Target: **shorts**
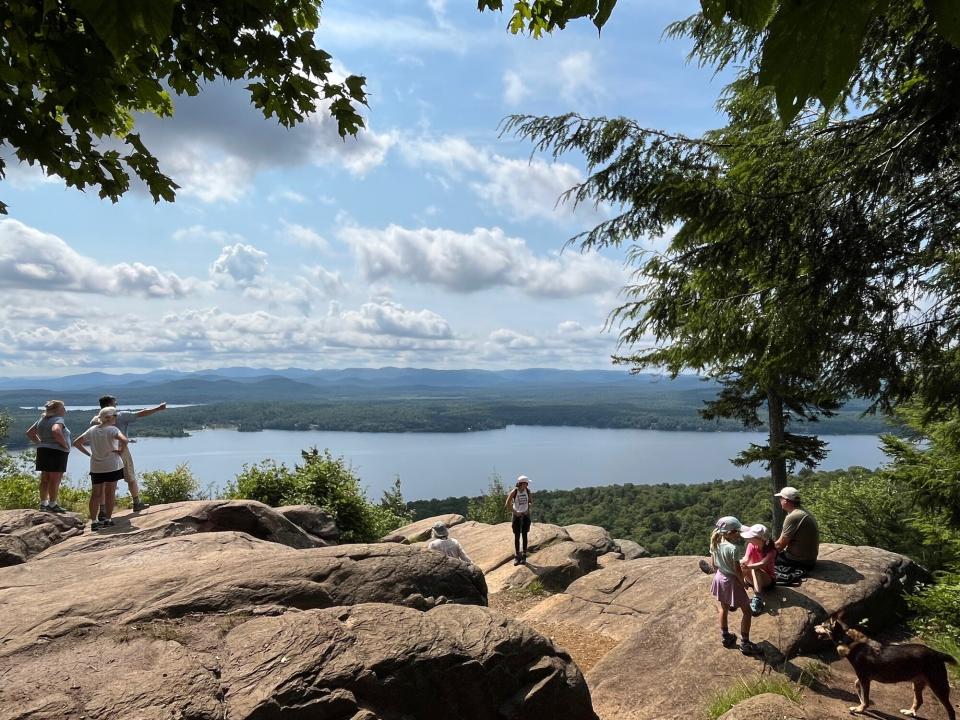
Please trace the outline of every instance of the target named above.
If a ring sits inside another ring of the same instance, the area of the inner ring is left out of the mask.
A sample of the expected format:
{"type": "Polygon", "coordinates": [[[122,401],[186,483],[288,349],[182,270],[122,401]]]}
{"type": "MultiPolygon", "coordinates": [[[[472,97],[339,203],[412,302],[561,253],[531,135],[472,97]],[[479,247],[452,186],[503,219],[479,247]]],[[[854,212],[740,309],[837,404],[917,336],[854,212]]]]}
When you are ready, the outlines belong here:
{"type": "Polygon", "coordinates": [[[514,515],[512,521],[512,529],[514,534],[525,533],[529,531],[531,523],[531,519],[529,514],[522,515],[514,515]]]}
{"type": "Polygon", "coordinates": [[[715,574],[711,587],[711,594],[722,604],[727,607],[745,608],[749,610],[749,598],[743,585],[738,578],[728,576],[718,570],[715,574]]]}
{"type": "Polygon", "coordinates": [[[94,485],[112,482],[116,482],[124,478],[124,472],[122,468],[113,471],[103,472],[90,472],[91,483],[94,485]]]}
{"type": "Polygon", "coordinates": [[[43,447],[38,447],[36,453],[36,460],[35,469],[44,472],[65,472],[67,468],[67,463],[69,456],[68,452],[56,449],[43,447]]]}

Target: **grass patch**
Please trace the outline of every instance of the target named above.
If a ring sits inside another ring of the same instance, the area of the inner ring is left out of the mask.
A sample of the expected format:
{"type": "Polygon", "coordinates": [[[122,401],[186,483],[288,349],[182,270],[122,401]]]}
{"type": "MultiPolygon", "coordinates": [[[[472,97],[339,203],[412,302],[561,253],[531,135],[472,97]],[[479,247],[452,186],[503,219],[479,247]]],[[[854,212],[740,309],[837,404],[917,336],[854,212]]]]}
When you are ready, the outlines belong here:
{"type": "Polygon", "coordinates": [[[539,598],[548,596],[552,594],[543,584],[539,579],[535,579],[528,586],[509,590],[511,594],[518,598],[539,598]]]}
{"type": "Polygon", "coordinates": [[[779,694],[797,703],[801,703],[802,693],[802,688],[779,676],[765,676],[747,680],[741,677],[732,687],[719,690],[709,699],[706,710],[707,716],[711,720],[715,720],[739,703],[753,696],[769,693],[779,694]]]}
{"type": "Polygon", "coordinates": [[[828,665],[818,660],[812,660],[801,666],[797,681],[798,684],[806,687],[811,688],[818,684],[825,685],[827,680],[831,679],[832,671],[828,665]]]}
{"type": "MultiPolygon", "coordinates": [[[[956,637],[947,633],[929,632],[922,635],[922,639],[926,644],[940,651],[948,654],[952,656],[960,662],[960,643],[956,637]]],[[[951,679],[955,682],[960,682],[960,664],[947,664],[947,669],[951,679]]]]}

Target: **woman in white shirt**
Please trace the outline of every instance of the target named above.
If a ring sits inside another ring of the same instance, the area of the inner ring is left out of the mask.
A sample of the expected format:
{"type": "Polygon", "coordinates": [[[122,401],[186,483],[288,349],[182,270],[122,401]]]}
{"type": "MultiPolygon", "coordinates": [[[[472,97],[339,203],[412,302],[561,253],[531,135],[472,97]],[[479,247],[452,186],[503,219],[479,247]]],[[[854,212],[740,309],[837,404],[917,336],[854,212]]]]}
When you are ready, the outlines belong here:
{"type": "Polygon", "coordinates": [[[508,507],[513,511],[512,528],[514,536],[515,556],[514,565],[525,564],[528,544],[528,534],[531,524],[530,507],[532,503],[532,494],[529,490],[529,478],[521,474],[517,479],[516,487],[508,494],[504,507],[508,507]]]}
{"type": "Polygon", "coordinates": [[[128,443],[126,436],[116,427],[117,409],[113,407],[103,407],[99,413],[99,424],[90,427],[74,441],[73,446],[90,457],[90,475],[92,486],[89,508],[91,520],[91,530],[96,530],[115,525],[112,519],[117,481],[124,478],[123,462],[121,457],[128,443]],[[101,504],[105,506],[106,517],[102,521],[97,518],[101,504]]]}

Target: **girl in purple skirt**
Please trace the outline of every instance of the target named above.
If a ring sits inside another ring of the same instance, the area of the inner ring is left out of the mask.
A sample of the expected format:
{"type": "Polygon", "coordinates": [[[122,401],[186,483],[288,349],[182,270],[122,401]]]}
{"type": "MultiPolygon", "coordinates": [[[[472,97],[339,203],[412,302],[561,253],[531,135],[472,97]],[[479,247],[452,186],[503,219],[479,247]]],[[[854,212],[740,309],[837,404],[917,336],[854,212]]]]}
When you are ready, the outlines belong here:
{"type": "Polygon", "coordinates": [[[736,517],[726,516],[718,520],[712,533],[710,541],[710,548],[713,565],[716,569],[711,587],[711,594],[717,599],[719,606],[719,620],[722,644],[726,647],[736,646],[736,635],[728,631],[728,612],[741,609],[741,634],[740,651],[746,655],[761,654],[761,648],[749,640],[752,616],[737,548],[733,543],[739,539],[742,525],[736,517]]]}

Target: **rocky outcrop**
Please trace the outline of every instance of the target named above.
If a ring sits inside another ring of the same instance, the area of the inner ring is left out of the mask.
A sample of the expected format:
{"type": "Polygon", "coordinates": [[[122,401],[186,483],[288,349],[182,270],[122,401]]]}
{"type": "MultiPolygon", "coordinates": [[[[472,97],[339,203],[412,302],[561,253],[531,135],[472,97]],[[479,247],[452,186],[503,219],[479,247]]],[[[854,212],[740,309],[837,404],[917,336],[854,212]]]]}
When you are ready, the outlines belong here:
{"type": "Polygon", "coordinates": [[[613,564],[623,561],[624,557],[622,553],[618,552],[608,552],[597,558],[597,563],[600,568],[605,568],[613,564]]]}
{"type": "Polygon", "coordinates": [[[557,592],[563,590],[572,582],[597,568],[597,555],[594,547],[585,543],[569,541],[561,541],[550,545],[529,555],[526,563],[519,566],[507,563],[488,573],[486,577],[489,591],[492,594],[507,589],[526,588],[538,581],[545,589],[557,592]]]}
{"type": "MultiPolygon", "coordinates": [[[[761,662],[722,647],[718,641],[716,603],[709,592],[711,578],[698,570],[695,557],[668,557],[623,561],[589,574],[571,584],[564,593],[550,597],[522,615],[521,620],[572,624],[622,640],[593,667],[587,676],[597,713],[606,720],[667,720],[694,717],[700,712],[703,694],[724,685],[728,678],[758,672],[761,662]],[[722,676],[705,668],[723,668],[722,676]]],[[[905,557],[874,548],[841,546],[822,544],[820,562],[799,588],[776,587],[766,595],[767,610],[753,621],[751,640],[761,644],[767,663],[779,664],[816,642],[811,628],[828,614],[844,608],[854,616],[870,615],[872,626],[879,628],[901,601],[903,584],[910,585],[921,570],[905,557]]],[[[732,613],[731,630],[737,631],[740,615],[732,613]]]]}
{"type": "Polygon", "coordinates": [[[80,516],[73,513],[60,514],[27,509],[0,511],[0,567],[20,564],[39,554],[48,548],[83,532],[84,523],[80,516]]]}
{"type": "Polygon", "coordinates": [[[5,569],[0,575],[0,595],[11,612],[0,613],[0,657],[42,641],[60,637],[88,627],[91,631],[108,625],[126,625],[202,613],[249,613],[286,608],[318,608],[369,602],[385,602],[422,608],[448,601],[481,605],[486,603],[486,583],[477,569],[442,555],[408,547],[376,544],[298,550],[231,532],[184,535],[137,544],[127,544],[44,559],[5,569]]]}
{"type": "Polygon", "coordinates": [[[464,516],[457,514],[446,514],[423,519],[404,526],[390,533],[383,541],[392,542],[402,542],[406,544],[411,544],[430,540],[432,528],[436,522],[444,522],[449,528],[465,522],[464,516]]]}
{"type": "Polygon", "coordinates": [[[42,557],[61,557],[70,554],[144,543],[162,538],[201,533],[232,532],[243,532],[255,538],[300,549],[320,547],[327,543],[313,537],[274,509],[260,502],[249,500],[213,500],[209,501],[191,501],[154,506],[138,513],[124,512],[115,515],[115,527],[71,539],[49,550],[42,557]]]}
{"type": "Polygon", "coordinates": [[[339,531],[333,517],[321,508],[314,505],[277,506],[276,511],[324,545],[336,545],[339,541],[339,531]]]}
{"type": "Polygon", "coordinates": [[[613,551],[617,551],[617,546],[615,542],[608,531],[602,527],[584,524],[571,524],[563,527],[572,540],[592,546],[597,556],[613,551]]]}
{"type": "Polygon", "coordinates": [[[650,556],[649,551],[632,540],[622,539],[615,539],[614,542],[619,550],[618,551],[623,554],[624,560],[631,560],[650,556]]]}
{"type": "Polygon", "coordinates": [[[351,608],[335,608],[252,620],[232,630],[226,638],[223,673],[228,718],[286,717],[349,718],[431,717],[470,718],[546,718],[593,719],[588,690],[576,666],[546,638],[485,608],[442,606],[425,613],[390,605],[361,605],[351,608]]]}
{"type": "MultiPolygon", "coordinates": [[[[466,552],[485,574],[507,563],[512,563],[514,556],[514,538],[510,522],[492,525],[471,521],[466,521],[450,528],[450,536],[460,541],[466,552]]],[[[528,554],[532,554],[553,543],[570,540],[569,534],[561,527],[543,523],[533,523],[528,534],[528,554]]]]}

